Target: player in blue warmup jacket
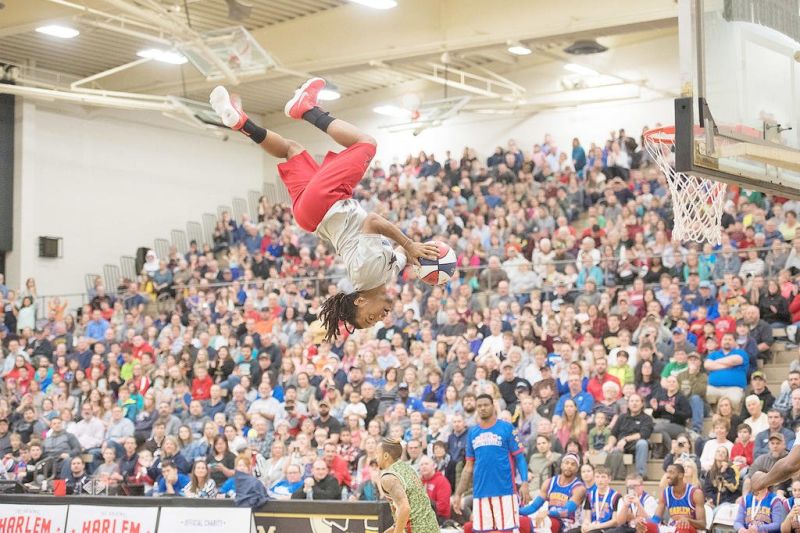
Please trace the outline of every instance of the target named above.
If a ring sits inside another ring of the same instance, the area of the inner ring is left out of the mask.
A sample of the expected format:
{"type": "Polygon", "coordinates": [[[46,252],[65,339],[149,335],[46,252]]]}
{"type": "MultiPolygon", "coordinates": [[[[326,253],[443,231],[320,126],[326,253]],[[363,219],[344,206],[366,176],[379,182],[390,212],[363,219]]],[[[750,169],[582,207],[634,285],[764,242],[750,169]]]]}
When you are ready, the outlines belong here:
{"type": "Polygon", "coordinates": [[[520,444],[513,425],[505,421],[497,419],[493,398],[487,394],[482,394],[476,398],[476,407],[479,423],[469,429],[466,447],[466,461],[457,490],[453,497],[453,509],[460,514],[464,492],[473,484],[473,497],[472,526],[476,533],[497,531],[518,533],[519,529],[519,516],[520,496],[523,505],[529,501],[528,480],[528,469],[523,448],[520,444]],[[521,481],[518,495],[516,483],[517,472],[521,481]]]}

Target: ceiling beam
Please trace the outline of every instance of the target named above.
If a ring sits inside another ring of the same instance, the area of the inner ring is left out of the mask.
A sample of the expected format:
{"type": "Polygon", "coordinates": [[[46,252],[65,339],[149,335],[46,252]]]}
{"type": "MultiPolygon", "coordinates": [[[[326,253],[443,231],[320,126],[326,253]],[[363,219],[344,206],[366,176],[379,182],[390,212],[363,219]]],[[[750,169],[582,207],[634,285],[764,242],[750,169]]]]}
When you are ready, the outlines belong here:
{"type": "Polygon", "coordinates": [[[595,0],[573,0],[557,9],[545,9],[542,2],[497,0],[490,3],[483,0],[403,0],[396,9],[384,11],[366,10],[354,4],[255,30],[253,34],[262,46],[289,68],[312,72],[329,71],[367,65],[374,60],[387,62],[453,51],[504,44],[509,40],[527,41],[591,31],[614,33],[616,28],[637,24],[677,19],[677,8],[674,3],[662,0],[607,0],[599,11],[595,0]],[[297,46],[297,39],[303,39],[302,46],[297,46]]]}

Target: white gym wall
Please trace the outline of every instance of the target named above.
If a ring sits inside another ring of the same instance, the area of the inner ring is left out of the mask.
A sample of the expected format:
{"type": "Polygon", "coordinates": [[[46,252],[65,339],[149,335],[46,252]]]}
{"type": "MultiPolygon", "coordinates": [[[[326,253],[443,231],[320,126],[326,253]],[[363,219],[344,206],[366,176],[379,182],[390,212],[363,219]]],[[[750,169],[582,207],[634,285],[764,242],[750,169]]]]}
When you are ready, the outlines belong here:
{"type": "Polygon", "coordinates": [[[168,120],[155,113],[134,113],[69,107],[51,108],[17,98],[14,249],[7,257],[8,276],[11,287],[23,286],[26,277],[36,277],[39,294],[68,294],[85,292],[84,274],[101,273],[104,263],[118,264],[121,255],[134,255],[138,246],[152,246],[154,238],[169,238],[171,229],[185,229],[187,221],[200,221],[204,212],[216,213],[218,205],[229,205],[234,197],[246,197],[248,190],[261,190],[264,177],[263,153],[247,139],[236,138],[226,142],[168,120]],[[56,259],[38,258],[38,236],[63,237],[63,257],[56,259]]]}

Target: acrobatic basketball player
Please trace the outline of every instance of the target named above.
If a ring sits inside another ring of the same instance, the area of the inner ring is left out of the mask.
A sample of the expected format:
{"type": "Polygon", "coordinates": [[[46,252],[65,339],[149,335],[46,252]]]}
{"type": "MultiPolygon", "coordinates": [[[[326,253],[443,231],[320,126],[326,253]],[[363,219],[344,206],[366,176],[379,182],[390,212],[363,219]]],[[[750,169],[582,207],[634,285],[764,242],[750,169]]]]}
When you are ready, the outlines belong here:
{"type": "Polygon", "coordinates": [[[291,196],[293,217],[300,227],[317,235],[332,245],[336,253],[343,259],[354,290],[350,294],[340,293],[325,300],[320,311],[320,317],[327,331],[326,338],[331,341],[339,335],[339,323],[344,323],[347,330],[369,328],[385,317],[391,309],[391,300],[386,293],[386,284],[391,282],[408,262],[418,265],[420,257],[435,260],[438,256],[436,246],[414,242],[397,227],[378,214],[366,212],[352,196],[353,190],[363,177],[376,151],[376,141],[349,123],[332,117],[317,106],[317,96],[326,84],[322,78],[312,78],[303,84],[285,106],[286,115],[294,119],[307,121],[327,134],[346,149],[338,153],[329,152],[320,166],[300,144],[255,124],[221,85],[211,92],[210,103],[227,127],[244,133],[271,155],[287,161],[278,165],[279,173],[291,196]],[[393,249],[389,239],[400,246],[393,249]]]}

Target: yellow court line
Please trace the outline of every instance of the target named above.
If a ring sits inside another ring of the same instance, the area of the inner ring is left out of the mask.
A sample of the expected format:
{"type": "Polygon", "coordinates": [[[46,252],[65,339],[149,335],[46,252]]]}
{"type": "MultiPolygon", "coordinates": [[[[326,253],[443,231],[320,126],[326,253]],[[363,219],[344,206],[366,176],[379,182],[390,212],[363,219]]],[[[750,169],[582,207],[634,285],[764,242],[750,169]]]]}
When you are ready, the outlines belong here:
{"type": "Polygon", "coordinates": [[[294,513],[265,513],[254,513],[254,516],[259,517],[268,517],[291,518],[304,518],[320,516],[319,517],[334,519],[361,519],[378,520],[378,515],[339,515],[320,513],[310,513],[306,514],[294,513]]]}

